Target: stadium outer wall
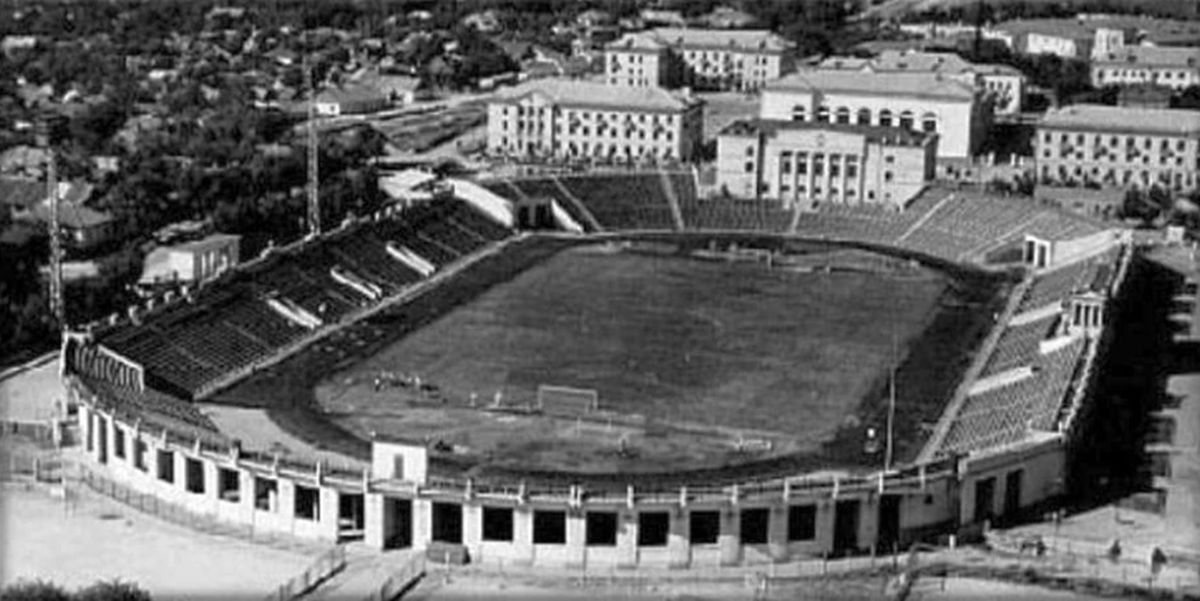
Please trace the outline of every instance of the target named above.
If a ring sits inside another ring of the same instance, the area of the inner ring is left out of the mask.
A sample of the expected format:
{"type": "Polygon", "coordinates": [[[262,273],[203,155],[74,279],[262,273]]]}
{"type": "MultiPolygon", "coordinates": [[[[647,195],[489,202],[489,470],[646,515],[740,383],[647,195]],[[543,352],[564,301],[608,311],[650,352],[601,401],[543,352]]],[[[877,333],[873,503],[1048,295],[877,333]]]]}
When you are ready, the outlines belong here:
{"type": "MultiPolygon", "coordinates": [[[[1046,506],[1063,494],[1068,437],[1075,434],[1068,418],[1088,398],[1091,364],[1104,354],[1092,347],[1065,401],[1067,420],[1055,432],[1033,432],[1017,443],[924,462],[891,472],[852,477],[793,476],[718,487],[699,485],[652,491],[629,488],[622,494],[592,492],[578,486],[542,487],[516,482],[503,486],[485,486],[466,479],[447,479],[430,476],[425,447],[396,443],[374,442],[370,463],[337,469],[240,451],[239,444],[193,430],[157,427],[89,390],[80,378],[66,374],[70,398],[77,405],[89,479],[108,481],[176,508],[263,535],[285,535],[330,542],[361,538],[373,548],[461,546],[473,562],[560,566],[665,566],[678,568],[786,561],[794,558],[891,550],[1000,519],[1012,519],[1046,506]]],[[[1127,247],[1121,257],[1123,275],[1131,253],[1127,247]]]]}

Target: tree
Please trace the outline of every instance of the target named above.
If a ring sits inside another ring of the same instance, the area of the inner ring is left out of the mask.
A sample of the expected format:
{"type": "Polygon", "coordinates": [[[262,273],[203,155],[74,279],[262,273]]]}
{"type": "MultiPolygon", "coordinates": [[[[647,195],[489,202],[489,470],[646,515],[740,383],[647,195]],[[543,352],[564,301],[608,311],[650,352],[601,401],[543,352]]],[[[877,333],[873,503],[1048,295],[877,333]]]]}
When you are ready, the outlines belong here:
{"type": "Polygon", "coordinates": [[[0,601],[69,601],[70,597],[61,587],[50,582],[39,580],[35,581],[19,581],[0,589],[0,601]]]}
{"type": "Polygon", "coordinates": [[[1174,108],[1200,109],[1200,85],[1194,85],[1186,88],[1181,91],[1172,99],[1171,106],[1174,108]]]}
{"type": "Polygon", "coordinates": [[[133,583],[114,580],[98,582],[77,592],[74,596],[75,601],[151,601],[150,594],[133,583]]]}

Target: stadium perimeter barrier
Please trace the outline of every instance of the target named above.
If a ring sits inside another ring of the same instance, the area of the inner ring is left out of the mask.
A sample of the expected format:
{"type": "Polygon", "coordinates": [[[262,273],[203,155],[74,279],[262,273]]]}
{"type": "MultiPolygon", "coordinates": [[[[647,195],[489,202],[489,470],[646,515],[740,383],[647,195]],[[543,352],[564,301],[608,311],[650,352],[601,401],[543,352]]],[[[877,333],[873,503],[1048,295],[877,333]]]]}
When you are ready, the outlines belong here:
{"type": "Polygon", "coordinates": [[[413,554],[399,569],[394,571],[378,588],[362,599],[362,601],[390,601],[399,598],[419,582],[426,574],[426,555],[419,552],[413,554]]]}
{"type": "MultiPolygon", "coordinates": [[[[61,474],[61,479],[43,479],[42,482],[63,482],[69,489],[65,492],[68,502],[72,494],[67,483],[76,483],[131,508],[161,520],[204,533],[242,539],[253,542],[293,549],[304,545],[293,538],[256,531],[254,524],[240,524],[218,519],[212,515],[200,513],[151,493],[140,492],[115,480],[89,468],[85,463],[73,461],[63,458],[58,468],[61,474]]],[[[47,470],[54,465],[47,465],[45,473],[54,473],[47,470]]]]}
{"type": "MultiPolygon", "coordinates": [[[[1121,542],[1121,553],[1115,557],[1110,554],[1112,542],[1091,541],[1055,535],[1024,535],[1002,532],[990,531],[985,534],[988,545],[992,548],[1010,554],[1029,556],[1030,549],[1040,540],[1044,551],[1040,556],[1035,552],[1034,557],[1052,571],[1076,570],[1099,577],[1102,565],[1109,564],[1117,567],[1106,571],[1110,573],[1120,572],[1120,583],[1130,585],[1146,585],[1149,566],[1150,546],[1121,542]]],[[[1194,573],[1200,568],[1200,553],[1190,550],[1166,546],[1160,546],[1168,559],[1168,565],[1182,566],[1194,573]]],[[[1156,584],[1157,588],[1180,590],[1185,588],[1180,579],[1162,578],[1156,584]]],[[[1200,589],[1191,591],[1200,596],[1200,589]]]]}
{"type": "Polygon", "coordinates": [[[292,601],[310,592],[327,580],[343,570],[347,566],[345,546],[337,545],[320,556],[308,567],[301,573],[292,578],[266,597],[264,601],[292,601]]]}

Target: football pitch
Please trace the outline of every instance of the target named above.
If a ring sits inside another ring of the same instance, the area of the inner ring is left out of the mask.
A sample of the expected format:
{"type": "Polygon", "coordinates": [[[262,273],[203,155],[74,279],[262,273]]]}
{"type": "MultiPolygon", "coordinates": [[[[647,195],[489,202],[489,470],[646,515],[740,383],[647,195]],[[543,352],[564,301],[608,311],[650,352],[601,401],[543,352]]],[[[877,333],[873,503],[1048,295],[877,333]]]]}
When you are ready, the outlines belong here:
{"type": "MultiPolygon", "coordinates": [[[[474,394],[481,405],[493,402],[498,394],[505,405],[533,404],[540,384],[597,390],[603,410],[671,424],[701,425],[723,430],[787,436],[793,450],[817,451],[844,430],[862,431],[875,419],[891,366],[904,360],[946,306],[959,304],[952,277],[940,271],[887,258],[907,268],[893,271],[791,269],[757,262],[718,260],[621,250],[592,245],[566,249],[524,270],[324,381],[324,396],[347,397],[338,383],[361,382],[383,372],[417,375],[457,406],[474,394]]],[[[367,413],[393,402],[384,395],[354,395],[353,407],[367,413]]],[[[934,371],[949,382],[959,375],[949,365],[934,371]]],[[[956,331],[957,351],[969,333],[956,331]]],[[[935,416],[944,399],[933,399],[935,416]]],[[[930,398],[912,402],[929,406],[930,398]]],[[[369,420],[376,427],[387,420],[369,420]]]]}

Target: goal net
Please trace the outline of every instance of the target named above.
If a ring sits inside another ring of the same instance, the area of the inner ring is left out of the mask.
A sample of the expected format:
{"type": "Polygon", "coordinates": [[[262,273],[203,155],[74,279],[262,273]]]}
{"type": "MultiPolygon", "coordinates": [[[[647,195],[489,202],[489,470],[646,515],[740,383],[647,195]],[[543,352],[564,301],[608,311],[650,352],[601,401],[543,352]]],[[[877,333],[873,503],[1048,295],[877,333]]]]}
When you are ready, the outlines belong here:
{"type": "Polygon", "coordinates": [[[540,385],[537,391],[537,408],[546,414],[580,416],[599,411],[599,402],[597,390],[591,389],[585,389],[562,386],[540,385]]]}

